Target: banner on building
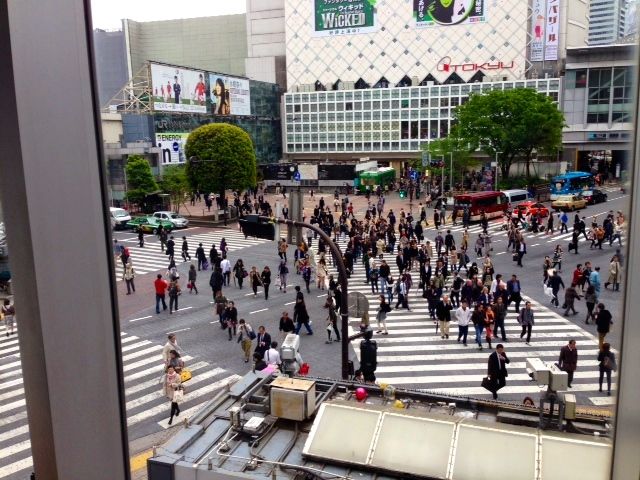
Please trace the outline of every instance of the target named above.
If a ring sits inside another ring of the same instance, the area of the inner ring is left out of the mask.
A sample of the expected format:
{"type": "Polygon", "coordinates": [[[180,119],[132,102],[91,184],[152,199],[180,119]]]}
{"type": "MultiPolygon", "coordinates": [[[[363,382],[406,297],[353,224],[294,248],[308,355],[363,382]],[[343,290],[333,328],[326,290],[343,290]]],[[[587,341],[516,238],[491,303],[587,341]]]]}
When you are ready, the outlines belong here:
{"type": "Polygon", "coordinates": [[[151,63],[151,73],[153,110],[162,111],[192,113],[207,113],[206,96],[205,73],[188,69],[151,63]]]}
{"type": "Polygon", "coordinates": [[[530,46],[530,61],[542,61],[544,57],[545,30],[546,10],[546,0],[532,0],[531,29],[531,34],[532,38],[530,46]]]}
{"type": "Polygon", "coordinates": [[[184,152],[184,146],[190,133],[170,133],[156,133],[156,147],[161,148],[161,154],[160,165],[183,164],[186,160],[184,152]]]}
{"type": "Polygon", "coordinates": [[[326,36],[350,34],[360,34],[378,31],[377,17],[376,0],[314,0],[313,25],[314,23],[314,36],[326,36]]]}
{"type": "Polygon", "coordinates": [[[212,108],[213,115],[251,115],[250,92],[249,80],[221,75],[215,74],[209,74],[210,90],[210,96],[212,108]]]}
{"type": "Polygon", "coordinates": [[[560,7],[560,0],[547,0],[546,10],[545,35],[545,42],[544,61],[553,61],[558,59],[560,7]]]}
{"type": "Polygon", "coordinates": [[[418,28],[426,27],[459,25],[477,23],[486,21],[486,16],[485,7],[486,0],[413,0],[413,13],[414,19],[418,28]]]}

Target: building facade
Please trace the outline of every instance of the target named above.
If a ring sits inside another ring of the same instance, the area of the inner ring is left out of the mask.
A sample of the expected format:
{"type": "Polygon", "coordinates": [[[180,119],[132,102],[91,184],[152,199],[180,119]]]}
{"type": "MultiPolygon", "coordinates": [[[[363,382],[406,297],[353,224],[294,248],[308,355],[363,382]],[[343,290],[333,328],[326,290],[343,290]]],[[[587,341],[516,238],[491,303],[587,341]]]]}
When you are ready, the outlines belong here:
{"type": "Polygon", "coordinates": [[[590,0],[589,17],[589,27],[588,44],[592,46],[599,45],[603,45],[615,43],[619,38],[625,35],[625,20],[626,0],[590,0]]]}
{"type": "Polygon", "coordinates": [[[98,91],[99,103],[101,107],[108,103],[111,98],[116,95],[127,81],[128,77],[126,54],[125,39],[123,31],[108,31],[96,29],[93,33],[95,56],[95,63],[96,73],[98,80],[98,91]]]}
{"type": "Polygon", "coordinates": [[[496,89],[531,88],[550,96],[558,102],[562,85],[558,78],[462,84],[383,88],[376,89],[287,93],[284,97],[285,113],[285,149],[289,158],[295,160],[334,160],[355,162],[362,157],[402,161],[416,158],[424,143],[449,135],[455,107],[465,102],[470,93],[481,93],[496,89]]]}
{"type": "Polygon", "coordinates": [[[284,0],[246,0],[246,10],[247,51],[245,65],[246,75],[252,79],[272,83],[276,83],[286,92],[286,66],[285,21],[284,0]]]}
{"type": "Polygon", "coordinates": [[[637,60],[638,48],[634,45],[615,44],[611,45],[579,48],[567,50],[566,74],[562,99],[562,109],[565,115],[566,126],[563,135],[563,155],[569,164],[584,170],[596,167],[600,170],[607,169],[610,174],[617,176],[627,170],[632,147],[634,100],[634,81],[633,74],[637,60]]]}

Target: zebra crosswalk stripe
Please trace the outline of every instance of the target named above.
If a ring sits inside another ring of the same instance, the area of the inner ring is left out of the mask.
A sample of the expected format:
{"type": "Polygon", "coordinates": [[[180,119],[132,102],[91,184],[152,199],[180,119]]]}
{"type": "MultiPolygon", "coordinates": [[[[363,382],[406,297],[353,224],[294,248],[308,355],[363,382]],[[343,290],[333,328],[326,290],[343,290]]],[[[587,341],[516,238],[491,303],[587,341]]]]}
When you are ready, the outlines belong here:
{"type": "MultiPolygon", "coordinates": [[[[17,335],[5,337],[5,329],[0,326],[0,411],[4,412],[0,420],[0,478],[27,478],[33,465],[30,452],[29,432],[21,367],[17,347],[17,335]]],[[[161,377],[164,370],[161,357],[162,346],[123,332],[121,338],[123,346],[122,358],[125,374],[125,391],[128,422],[130,429],[163,429],[168,428],[169,403],[162,392],[161,377]]],[[[180,419],[191,417],[223,387],[238,380],[239,376],[203,361],[192,361],[192,357],[186,355],[182,357],[193,374],[193,378],[185,384],[185,400],[180,419]]]]}
{"type": "MultiPolygon", "coordinates": [[[[469,328],[467,347],[457,342],[458,330],[455,320],[450,323],[450,339],[442,339],[440,332],[436,334],[435,323],[429,316],[428,303],[417,289],[417,272],[412,271],[414,285],[409,295],[409,304],[411,311],[393,309],[387,316],[386,321],[389,335],[375,335],[378,347],[376,378],[381,382],[413,388],[456,395],[472,395],[481,398],[492,395],[479,385],[486,368],[489,351],[483,335],[484,351],[474,347],[475,334],[472,324],[469,328]]],[[[588,394],[598,392],[599,364],[596,359],[598,351],[598,342],[593,334],[537,301],[523,295],[523,300],[530,300],[536,316],[530,346],[520,339],[521,330],[513,307],[509,308],[505,321],[506,338],[510,341],[504,345],[512,362],[509,366],[507,386],[500,391],[501,398],[522,400],[522,396],[540,393],[542,388],[532,383],[525,369],[525,360],[529,357],[538,357],[549,363],[557,362],[561,347],[567,344],[569,337],[578,341],[579,358],[578,369],[575,373],[572,391],[588,394]]],[[[349,291],[363,292],[369,301],[370,325],[376,330],[376,316],[379,292],[372,293],[370,285],[366,285],[366,276],[360,258],[354,262],[354,270],[349,279],[349,291]]],[[[396,280],[399,273],[392,254],[384,254],[393,276],[396,280]]],[[[340,239],[338,243],[344,252],[347,239],[340,239]]],[[[351,325],[356,329],[361,320],[352,318],[351,325]]],[[[352,344],[357,354],[360,340],[356,340],[352,344]]],[[[498,338],[493,338],[493,346],[502,341],[498,338]]],[[[332,273],[336,273],[335,268],[331,266],[332,273]]]]}

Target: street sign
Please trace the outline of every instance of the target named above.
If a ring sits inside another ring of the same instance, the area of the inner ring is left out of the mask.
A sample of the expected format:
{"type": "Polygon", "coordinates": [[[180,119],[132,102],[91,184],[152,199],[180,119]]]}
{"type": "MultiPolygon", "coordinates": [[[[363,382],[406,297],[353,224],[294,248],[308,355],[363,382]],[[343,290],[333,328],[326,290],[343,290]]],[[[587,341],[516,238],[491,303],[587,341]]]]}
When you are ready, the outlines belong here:
{"type": "Polygon", "coordinates": [[[417,181],[419,176],[419,175],[418,171],[414,170],[413,169],[410,173],[410,176],[412,180],[417,181]]]}
{"type": "Polygon", "coordinates": [[[429,156],[429,152],[422,152],[422,166],[425,167],[429,166],[430,159],[429,156]]]}
{"type": "Polygon", "coordinates": [[[299,171],[296,171],[293,176],[294,181],[301,181],[301,175],[299,171]]]}
{"type": "Polygon", "coordinates": [[[348,310],[349,316],[357,318],[362,318],[369,309],[369,304],[368,300],[364,294],[360,292],[352,292],[348,294],[348,310]]]}

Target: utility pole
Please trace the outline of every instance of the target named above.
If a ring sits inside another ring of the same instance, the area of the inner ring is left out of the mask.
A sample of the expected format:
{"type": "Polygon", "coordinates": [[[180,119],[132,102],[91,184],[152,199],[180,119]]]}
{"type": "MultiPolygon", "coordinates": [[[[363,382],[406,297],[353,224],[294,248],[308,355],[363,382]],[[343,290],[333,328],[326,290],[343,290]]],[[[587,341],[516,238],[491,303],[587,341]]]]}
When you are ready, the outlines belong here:
{"type": "Polygon", "coordinates": [[[451,151],[450,154],[450,192],[453,192],[453,151],[451,151]]]}
{"type": "Polygon", "coordinates": [[[495,191],[498,191],[498,176],[499,172],[498,155],[502,153],[503,152],[496,151],[495,154],[495,159],[496,157],[495,163],[496,167],[495,182],[495,191]]]}

